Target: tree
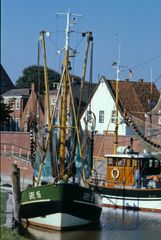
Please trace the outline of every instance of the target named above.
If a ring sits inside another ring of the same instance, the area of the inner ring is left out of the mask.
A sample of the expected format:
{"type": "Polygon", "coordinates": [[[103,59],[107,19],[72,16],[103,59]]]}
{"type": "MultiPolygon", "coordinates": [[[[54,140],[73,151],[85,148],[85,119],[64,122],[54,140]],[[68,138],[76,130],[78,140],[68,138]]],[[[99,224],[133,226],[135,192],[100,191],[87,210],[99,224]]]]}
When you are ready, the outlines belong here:
{"type": "MultiPolygon", "coordinates": [[[[40,93],[41,92],[45,91],[45,87],[44,72],[44,68],[43,66],[39,66],[39,69],[37,65],[33,65],[28,67],[23,70],[23,76],[20,76],[16,82],[16,87],[19,88],[30,88],[32,83],[39,84],[40,84],[40,93]],[[38,78],[38,73],[39,73],[39,77],[38,78]],[[39,80],[37,79],[39,78],[41,80],[39,80]],[[40,81],[40,83],[38,82],[40,81]]],[[[53,89],[53,85],[54,83],[58,83],[60,80],[60,74],[53,70],[49,68],[47,68],[48,76],[49,88],[50,90],[53,89]]]]}
{"type": "Polygon", "coordinates": [[[0,120],[0,130],[2,130],[4,126],[7,122],[9,122],[12,117],[10,116],[10,112],[11,113],[13,112],[8,105],[2,102],[2,96],[0,96],[0,111],[1,115],[0,120]]]}

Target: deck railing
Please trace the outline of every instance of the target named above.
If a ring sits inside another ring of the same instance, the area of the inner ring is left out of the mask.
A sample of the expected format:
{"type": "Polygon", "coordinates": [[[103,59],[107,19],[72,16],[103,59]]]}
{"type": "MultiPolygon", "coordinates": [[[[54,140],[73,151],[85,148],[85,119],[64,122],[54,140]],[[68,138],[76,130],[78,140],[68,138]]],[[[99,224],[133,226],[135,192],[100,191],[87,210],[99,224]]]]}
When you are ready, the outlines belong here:
{"type": "Polygon", "coordinates": [[[21,160],[26,161],[30,161],[30,149],[24,148],[24,147],[13,144],[7,144],[3,143],[1,144],[1,148],[0,155],[3,156],[10,156],[21,159],[21,160]]]}

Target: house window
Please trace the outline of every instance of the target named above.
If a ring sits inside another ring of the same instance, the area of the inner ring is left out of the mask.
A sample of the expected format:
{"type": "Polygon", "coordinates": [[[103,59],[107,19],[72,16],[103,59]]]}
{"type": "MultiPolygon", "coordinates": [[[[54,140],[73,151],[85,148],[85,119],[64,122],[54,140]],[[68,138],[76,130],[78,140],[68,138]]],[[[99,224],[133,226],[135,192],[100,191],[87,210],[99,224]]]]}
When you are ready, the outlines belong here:
{"type": "Polygon", "coordinates": [[[87,121],[88,123],[92,123],[93,117],[92,119],[93,116],[91,111],[87,111],[87,121]]]}
{"type": "Polygon", "coordinates": [[[114,109],[111,114],[111,123],[115,123],[116,117],[116,111],[114,109]]]}
{"type": "Polygon", "coordinates": [[[20,130],[20,119],[18,118],[16,118],[15,125],[15,130],[18,131],[20,130]]]}
{"type": "Polygon", "coordinates": [[[158,111],[159,116],[158,123],[159,124],[161,125],[161,110],[158,111]]]}
{"type": "Polygon", "coordinates": [[[55,98],[51,98],[50,101],[50,105],[55,105],[55,98]]]}
{"type": "Polygon", "coordinates": [[[7,104],[8,104],[9,99],[8,98],[4,98],[4,103],[7,104]]]}
{"type": "Polygon", "coordinates": [[[8,105],[9,105],[11,110],[14,110],[15,99],[14,98],[10,98],[8,101],[8,105]]]}
{"type": "Polygon", "coordinates": [[[15,108],[15,110],[19,110],[20,108],[20,99],[16,99],[15,108]]]}
{"type": "Polygon", "coordinates": [[[26,122],[24,122],[24,132],[28,132],[28,123],[26,122]]]}
{"type": "Polygon", "coordinates": [[[102,111],[99,111],[99,123],[104,123],[104,111],[100,110],[102,111]]]}

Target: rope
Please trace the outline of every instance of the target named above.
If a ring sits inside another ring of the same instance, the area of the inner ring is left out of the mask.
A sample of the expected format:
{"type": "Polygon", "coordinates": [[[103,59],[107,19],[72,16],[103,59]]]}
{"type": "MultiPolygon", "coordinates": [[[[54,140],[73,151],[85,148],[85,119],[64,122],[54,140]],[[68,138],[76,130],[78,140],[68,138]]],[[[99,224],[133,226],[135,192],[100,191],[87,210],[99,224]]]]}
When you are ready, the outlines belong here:
{"type": "Polygon", "coordinates": [[[133,121],[131,116],[127,115],[125,118],[126,121],[128,125],[132,127],[136,133],[138,135],[148,144],[156,148],[161,149],[161,145],[158,144],[152,141],[151,141],[149,137],[145,137],[144,134],[141,133],[141,132],[135,124],[134,121],[133,121]]]}

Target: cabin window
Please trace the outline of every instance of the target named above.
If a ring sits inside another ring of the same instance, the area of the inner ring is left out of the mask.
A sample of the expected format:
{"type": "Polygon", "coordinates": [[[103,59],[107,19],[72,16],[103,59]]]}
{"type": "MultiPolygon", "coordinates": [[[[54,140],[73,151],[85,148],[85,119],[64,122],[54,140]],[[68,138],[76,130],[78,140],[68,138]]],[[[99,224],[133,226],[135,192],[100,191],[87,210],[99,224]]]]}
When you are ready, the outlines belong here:
{"type": "Polygon", "coordinates": [[[109,166],[113,166],[113,159],[111,158],[109,158],[108,162],[109,166]]]}
{"type": "Polygon", "coordinates": [[[127,160],[127,165],[128,167],[132,167],[132,159],[128,159],[130,160],[127,160]]]}
{"type": "Polygon", "coordinates": [[[149,168],[152,168],[153,166],[153,160],[149,160],[149,168]]]}
{"type": "Polygon", "coordinates": [[[108,166],[112,166],[113,160],[112,162],[112,158],[108,158],[108,162],[107,160],[108,166]]]}
{"type": "Polygon", "coordinates": [[[155,168],[159,168],[159,161],[157,160],[155,160],[154,165],[155,168]]]}
{"type": "Polygon", "coordinates": [[[136,160],[135,163],[135,167],[138,167],[139,164],[137,163],[140,161],[136,160]]]}
{"type": "Polygon", "coordinates": [[[109,158],[109,166],[117,166],[118,160],[114,158],[109,158]]]}
{"type": "Polygon", "coordinates": [[[159,116],[158,123],[159,124],[161,125],[161,110],[158,111],[159,116]]]}
{"type": "Polygon", "coordinates": [[[126,167],[127,161],[126,159],[122,159],[122,166],[125,167],[126,167]]]}
{"type": "Polygon", "coordinates": [[[104,112],[105,111],[101,110],[99,112],[99,123],[104,123],[104,112]]]}
{"type": "Polygon", "coordinates": [[[122,166],[122,160],[118,160],[118,166],[122,166]]]}

